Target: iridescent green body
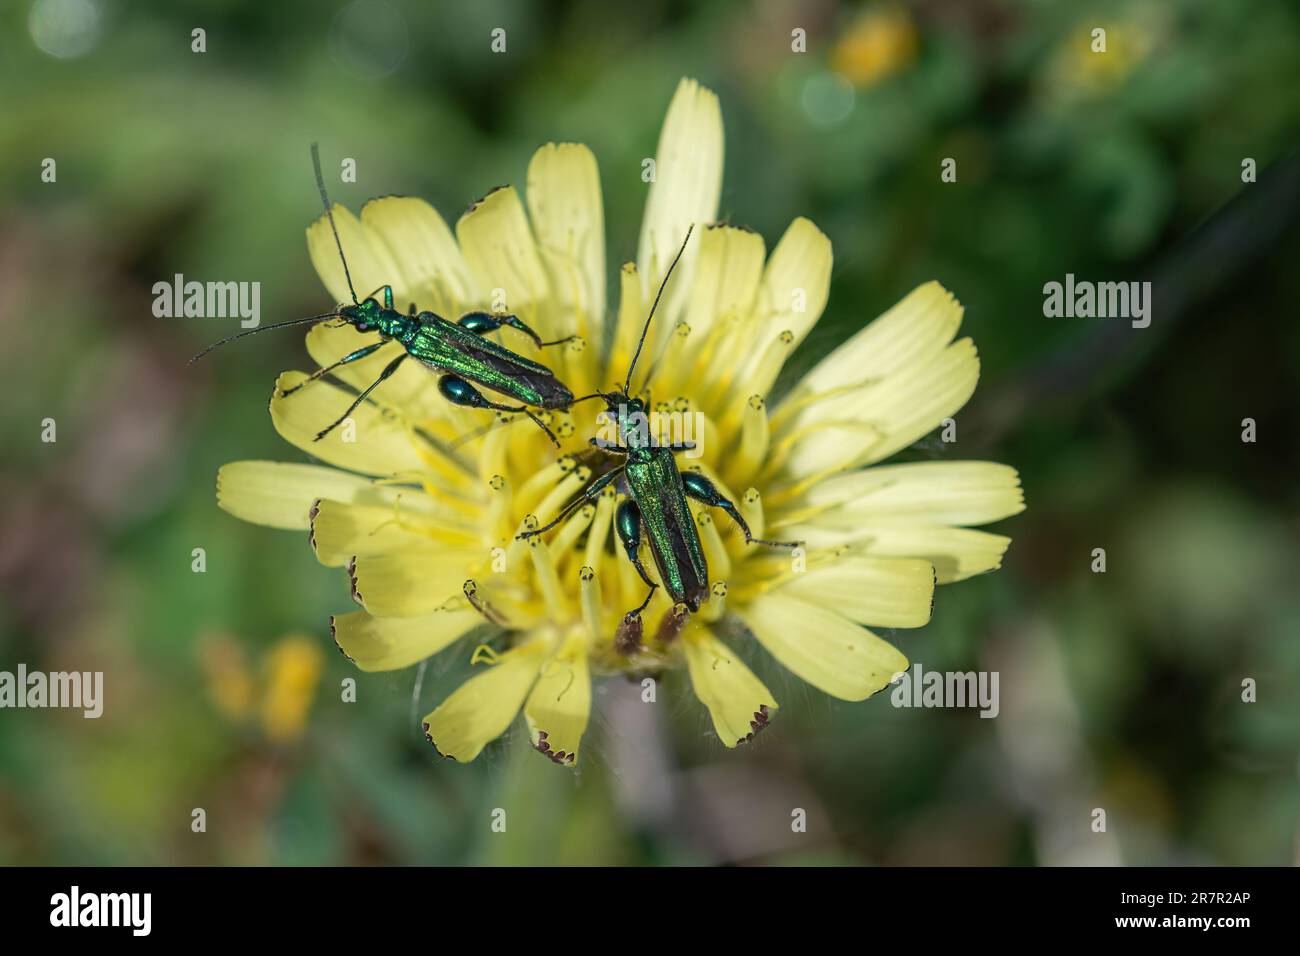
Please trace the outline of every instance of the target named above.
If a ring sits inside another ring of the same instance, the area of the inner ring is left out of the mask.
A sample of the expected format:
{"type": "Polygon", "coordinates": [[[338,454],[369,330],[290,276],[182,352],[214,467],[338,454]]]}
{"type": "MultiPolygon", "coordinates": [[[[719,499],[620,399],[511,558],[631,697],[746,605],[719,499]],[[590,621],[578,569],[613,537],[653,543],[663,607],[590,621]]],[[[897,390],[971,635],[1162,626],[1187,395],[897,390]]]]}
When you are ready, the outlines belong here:
{"type": "Polygon", "coordinates": [[[389,341],[397,341],[404,348],[358,396],[340,417],[316,435],[317,442],[348,418],[376,388],[395,373],[404,361],[412,357],[427,367],[443,373],[437,385],[445,399],[462,406],[527,415],[559,447],[558,438],[528,407],[555,409],[567,407],[575,399],[570,391],[550,370],[484,337],[486,333],[508,326],[529,336],[539,348],[566,343],[577,336],[544,343],[535,331],[514,315],[470,311],[454,323],[432,312],[417,312],[414,303],[405,314],[394,309],[392,286],[386,285],[375,291],[384,293],[382,303],[373,293],[362,301],[356,294],[325,186],[316,144],[311,149],[318,189],[340,258],[352,303],[331,312],[248,330],[219,341],[191,359],[192,363],[217,347],[235,339],[273,329],[335,319],[348,324],[361,333],[378,332],[379,340],[361,347],[315,372],[280,394],[286,396],[333,371],[374,354],[389,341]],[[492,401],[476,390],[475,384],[520,402],[516,407],[492,401]]]}
{"type": "Polygon", "coordinates": [[[489,316],[485,313],[469,313],[458,325],[432,312],[400,313],[391,307],[391,290],[385,289],[387,301],[383,306],[372,297],[355,306],[346,306],[339,312],[360,331],[372,330],[401,344],[409,355],[431,369],[453,375],[509,397],[525,405],[547,409],[563,408],[572,402],[573,394],[547,367],[526,358],[483,336],[477,329],[488,331],[507,323],[514,316],[489,316]]]}
{"type": "MultiPolygon", "coordinates": [[[[670,447],[633,447],[629,441],[629,453],[624,467],[626,486],[631,500],[635,502],[663,585],[675,603],[683,603],[694,612],[706,598],[708,590],[708,571],[699,534],[687,501],[683,478],[670,447]]],[[[634,528],[619,526],[620,538],[626,541],[637,538],[634,528]]],[[[621,525],[629,520],[630,514],[623,512],[621,525]]]]}
{"type": "MultiPolygon", "coordinates": [[[[708,570],[699,534],[687,498],[725,510],[741,530],[746,542],[793,548],[796,543],[767,541],[755,538],[738,508],[698,471],[680,472],[673,453],[695,448],[692,442],[662,445],[655,442],[645,402],[629,395],[633,372],[653,316],[664,289],[690,237],[690,231],[659,288],[621,390],[590,395],[606,402],[605,415],[617,422],[617,444],[593,438],[591,444],[613,455],[625,456],[623,464],[600,475],[547,525],[522,533],[519,537],[528,538],[553,528],[584,503],[595,499],[606,487],[617,481],[628,496],[616,509],[614,527],[628,557],[649,590],[641,605],[626,614],[614,644],[628,653],[641,643],[640,615],[661,585],[676,605],[694,613],[709,596],[708,570]],[[647,531],[650,549],[659,573],[659,583],[651,579],[639,556],[643,530],[647,531]]],[[[659,640],[666,641],[686,622],[685,614],[667,615],[660,629],[659,640]]]]}

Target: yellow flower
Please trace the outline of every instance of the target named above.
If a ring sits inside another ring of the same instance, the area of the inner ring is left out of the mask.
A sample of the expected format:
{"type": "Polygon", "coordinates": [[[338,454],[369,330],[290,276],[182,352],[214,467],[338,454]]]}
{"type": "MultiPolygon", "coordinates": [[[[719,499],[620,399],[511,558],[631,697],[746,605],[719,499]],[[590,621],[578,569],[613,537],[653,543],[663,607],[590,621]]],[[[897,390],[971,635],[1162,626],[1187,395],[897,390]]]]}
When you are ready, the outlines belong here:
{"type": "Polygon", "coordinates": [[[199,647],[199,655],[207,681],[209,695],[217,709],[222,715],[233,721],[243,721],[251,710],[256,690],[256,682],[249,670],[243,650],[237,642],[225,636],[208,637],[199,647]]]}
{"type": "MultiPolygon", "coordinates": [[[[586,341],[539,352],[511,329],[498,334],[508,346],[545,363],[578,395],[622,381],[653,295],[691,225],[699,224],[664,294],[632,391],[652,394],[656,409],[695,416],[701,456],[680,465],[699,469],[736,503],[756,536],[799,540],[807,547],[793,554],[746,543],[725,514],[694,509],[713,584],[711,597],[677,634],[659,641],[665,620],[680,622],[660,587],[645,612],[644,641],[636,648],[615,647],[617,625],[646,592],[611,531],[617,496],[612,487],[544,536],[518,541],[517,532],[549,522],[585,485],[602,456],[587,444],[600,428],[591,402],[544,416],[565,444],[561,455],[523,415],[484,431],[486,413],[443,401],[430,371],[409,361],[354,414],[355,427],[312,439],[349,404],[351,394],[323,381],[270,403],[272,420],[283,438],[331,466],[247,461],[228,464],[218,474],[218,501],[231,514],[259,524],[306,531],[322,564],[346,568],[360,610],[333,618],[334,640],[363,671],[413,666],[485,623],[464,591],[507,628],[496,650],[480,644],[472,659],[483,668],[425,718],[426,734],[443,755],[469,762],[523,710],[534,746],[558,763],[576,764],[590,709],[592,675],[650,672],[683,665],[726,747],[749,740],[778,708],[775,697],[714,631],[724,616],[744,623],[765,651],[807,682],[843,700],[863,700],[908,666],[903,654],[862,626],[917,627],[929,620],[934,586],[997,568],[1010,539],[969,528],[1019,512],[1024,506],[1015,470],[983,461],[918,463],[869,468],[923,437],[964,405],[976,386],[979,364],[970,339],[954,340],[963,310],[936,282],[923,285],[820,362],[769,412],[766,399],[783,364],[819,318],[827,301],[832,262],[830,241],[808,219],[795,219],[769,256],[762,236],[715,220],[723,167],[723,129],[717,96],[688,79],[679,85],[661,133],[636,261],[621,270],[620,301],[606,336],[604,216],[595,157],[581,144],[544,145],[530,162],[525,193],[502,187],[471,206],[452,231],[419,199],[386,197],[364,205],[359,218],[336,206],[335,215],[357,290],[392,284],[398,301],[454,318],[471,309],[508,308],[548,339],[578,334],[586,341]]],[[[311,260],[335,300],[351,301],[331,234],[320,219],[307,230],[311,260]]],[[[312,359],[326,365],[368,341],[351,328],[319,325],[306,336],[312,359]]],[[[356,390],[370,384],[400,346],[393,343],[337,374],[356,390]]],[[[275,394],[305,377],[297,371],[282,374],[275,394]]]]}
{"type": "Polygon", "coordinates": [[[319,649],[308,637],[296,635],[282,638],[269,650],[265,664],[265,681],[260,713],[262,726],[269,739],[282,742],[295,739],[302,733],[316,693],[324,663],[319,649]]]}
{"type": "Polygon", "coordinates": [[[205,640],[200,647],[200,657],[208,682],[209,692],[218,710],[231,721],[240,722],[250,719],[255,709],[267,738],[276,742],[288,742],[300,736],[314,700],[323,666],[322,653],[310,638],[300,635],[289,635],[279,639],[268,649],[262,662],[263,680],[257,680],[240,645],[230,637],[216,636],[205,640]]]}
{"type": "Polygon", "coordinates": [[[1160,31],[1160,15],[1150,10],[1140,10],[1126,21],[1081,24],[1071,31],[1052,56],[1047,73],[1048,88],[1051,93],[1065,99],[1109,94],[1121,87],[1148,56],[1160,31]],[[1099,50],[1098,28],[1104,31],[1105,47],[1099,50]]]}
{"type": "Polygon", "coordinates": [[[866,87],[876,84],[910,65],[916,58],[918,45],[916,28],[910,15],[904,7],[887,3],[863,11],[835,43],[830,54],[830,67],[855,86],[866,87]]]}

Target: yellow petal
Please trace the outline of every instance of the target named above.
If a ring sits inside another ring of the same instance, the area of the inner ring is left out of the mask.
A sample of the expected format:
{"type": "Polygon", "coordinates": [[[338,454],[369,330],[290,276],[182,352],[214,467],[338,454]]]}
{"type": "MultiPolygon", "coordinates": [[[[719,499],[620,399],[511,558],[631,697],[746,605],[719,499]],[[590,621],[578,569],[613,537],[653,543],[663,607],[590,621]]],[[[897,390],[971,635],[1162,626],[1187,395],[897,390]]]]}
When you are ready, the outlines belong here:
{"type": "Polygon", "coordinates": [[[406,498],[376,505],[361,505],[322,498],[312,508],[310,519],[311,543],[320,562],[329,567],[342,567],[354,556],[369,556],[425,546],[431,538],[464,548],[478,541],[477,529],[445,507],[422,508],[419,503],[426,496],[408,491],[406,498]]]}
{"type": "Polygon", "coordinates": [[[535,642],[500,655],[498,662],[460,686],[440,705],[423,720],[426,737],[442,755],[464,763],[472,761],[488,743],[506,731],[518,712],[545,659],[541,642],[535,642]]]}
{"type": "MultiPolygon", "coordinates": [[[[692,224],[696,231],[661,302],[651,343],[664,341],[681,316],[692,281],[703,227],[716,219],[722,180],[724,145],[721,111],[715,94],[692,79],[680,81],[663,124],[655,158],[655,180],[650,186],[642,222],[637,263],[642,283],[642,299],[651,300],[692,224]]],[[[650,356],[657,354],[657,348],[651,348],[650,356]]]]}
{"type": "Polygon", "coordinates": [[[767,724],[771,712],[778,708],[773,695],[742,661],[725,645],[703,627],[690,627],[681,637],[690,677],[696,695],[710,712],[716,732],[723,743],[730,748],[748,741],[767,724]]]}
{"type": "Polygon", "coordinates": [[[590,717],[591,687],[584,635],[569,638],[560,652],[544,664],[524,709],[534,747],[558,764],[576,765],[580,742],[590,717]]]}
{"type": "Polygon", "coordinates": [[[998,568],[1011,539],[1007,537],[970,529],[905,521],[897,522],[876,521],[868,524],[839,527],[812,522],[783,528],[781,534],[805,542],[812,549],[853,543],[870,555],[894,557],[921,557],[934,565],[938,584],[947,584],[998,568]]]}
{"type": "Polygon", "coordinates": [[[887,526],[880,525],[872,529],[869,549],[873,554],[900,556],[919,555],[934,564],[939,584],[950,583],[998,568],[1011,541],[1009,537],[963,528],[931,527],[912,525],[887,526]]]}
{"type": "Polygon", "coordinates": [[[471,609],[461,610],[441,610],[423,616],[402,618],[377,617],[362,611],[331,617],[331,632],[341,651],[363,671],[384,671],[404,668],[436,654],[482,623],[484,619],[471,609]]]}
{"type": "Polygon", "coordinates": [[[937,461],[879,466],[835,476],[814,486],[802,498],[799,505],[813,508],[833,506],[813,519],[819,524],[862,524],[878,519],[897,521],[908,518],[927,524],[975,525],[996,521],[1024,511],[1024,497],[1016,470],[1004,464],[976,461],[937,461]]]}
{"type": "Polygon", "coordinates": [[[551,144],[541,147],[534,155],[528,169],[526,197],[530,216],[556,298],[563,305],[562,316],[576,320],[568,327],[555,329],[557,335],[581,334],[591,342],[597,330],[603,329],[606,295],[604,217],[598,169],[595,157],[584,144],[551,144]]]}
{"type": "MultiPolygon", "coordinates": [[[[332,208],[334,221],[357,299],[363,299],[385,284],[392,284],[395,293],[404,298],[410,295],[396,263],[371,229],[343,206],[335,203],[332,208]]],[[[336,241],[327,218],[322,214],[306,230],[309,255],[318,275],[336,303],[349,304],[353,301],[336,241]]]]}
{"type": "Polygon", "coordinates": [[[706,227],[700,237],[699,258],[695,280],[691,287],[686,319],[694,335],[702,336],[710,330],[714,323],[748,317],[754,304],[763,274],[765,247],[762,237],[754,231],[721,224],[706,227]]]}
{"type": "Polygon", "coordinates": [[[752,332],[753,340],[762,345],[785,330],[793,334],[793,345],[797,346],[820,317],[828,300],[833,257],[830,240],[810,221],[802,217],[794,220],[774,249],[764,272],[756,308],[761,321],[752,332]]]}
{"type": "MultiPolygon", "coordinates": [[[[438,391],[437,383],[442,373],[410,357],[395,372],[370,393],[376,404],[393,408],[406,420],[426,433],[445,442],[469,435],[491,420],[489,414],[480,410],[457,408],[438,391]]],[[[376,340],[373,334],[362,335],[349,326],[338,327],[324,324],[313,327],[306,337],[307,348],[314,360],[324,367],[376,340]]],[[[386,366],[401,353],[401,344],[390,342],[370,356],[336,369],[329,376],[350,385],[358,394],[376,381],[386,366]]],[[[449,448],[421,441],[420,454],[427,465],[448,484],[463,486],[475,477],[449,448]]]]}
{"type": "Polygon", "coordinates": [[[376,616],[410,617],[428,614],[444,606],[448,600],[460,594],[471,569],[487,557],[486,553],[477,549],[450,546],[426,541],[400,550],[359,555],[348,566],[354,599],[376,616]]]}
{"type": "Polygon", "coordinates": [[[879,461],[923,437],[961,409],[973,393],[979,378],[979,360],[971,339],[962,339],[943,350],[919,367],[906,369],[812,406],[795,418],[795,425],[782,429],[782,436],[806,427],[806,434],[795,441],[785,462],[788,473],[795,478],[816,474],[834,468],[846,469],[879,461]]]}
{"type": "Polygon", "coordinates": [[[404,312],[413,300],[420,310],[429,310],[454,320],[478,301],[466,262],[447,224],[434,208],[419,198],[390,196],[368,201],[361,209],[361,222],[369,228],[372,241],[381,247],[397,268],[401,285],[411,299],[395,299],[395,308],[404,312]]]}
{"type": "Polygon", "coordinates": [[[920,286],[821,360],[793,390],[786,402],[796,402],[812,394],[829,392],[922,366],[952,341],[961,322],[963,309],[953,296],[937,282],[931,281],[920,286]]]}
{"type": "Polygon", "coordinates": [[[357,397],[323,380],[318,380],[287,396],[281,393],[307,378],[303,372],[285,372],[277,380],[270,404],[271,417],[277,432],[287,441],[311,455],[338,467],[373,475],[384,475],[425,470],[423,460],[416,450],[413,438],[400,417],[366,401],[350,414],[356,428],[341,425],[317,442],[316,435],[339,418],[357,397]]]}
{"type": "MultiPolygon", "coordinates": [[[[606,378],[611,382],[617,381],[621,383],[626,374],[645,320],[641,295],[641,283],[635,264],[624,263],[620,271],[620,295],[612,347],[607,368],[606,378]]],[[[644,370],[638,379],[642,378],[644,370]]]]}
{"type": "Polygon", "coordinates": [[[924,559],[878,558],[844,555],[825,566],[815,566],[780,585],[777,591],[831,609],[857,623],[885,627],[919,627],[928,622],[931,612],[935,579],[934,567],[924,559]]]}
{"type": "Polygon", "coordinates": [[[781,664],[808,683],[837,698],[853,701],[862,700],[886,686],[892,677],[908,667],[907,659],[892,646],[835,611],[777,592],[761,596],[737,611],[759,641],[781,664]]]}
{"type": "Polygon", "coordinates": [[[375,486],[366,478],[323,466],[262,461],[239,461],[220,466],[217,477],[217,499],[220,507],[236,517],[252,523],[289,530],[308,530],[311,505],[317,498],[328,497],[341,501],[354,501],[375,494],[375,486]]]}
{"type": "Polygon", "coordinates": [[[456,231],[464,255],[476,284],[486,299],[485,306],[493,311],[503,310],[519,316],[545,338],[555,338],[549,326],[548,314],[541,311],[548,306],[550,291],[549,282],[520,199],[514,187],[507,186],[496,189],[473,205],[459,220],[456,231]]]}
{"type": "MultiPolygon", "coordinates": [[[[434,418],[454,418],[457,414],[436,387],[440,373],[411,358],[404,362],[393,375],[371,393],[378,403],[391,406],[416,422],[434,418]]],[[[351,327],[321,324],[313,327],[306,336],[307,349],[318,365],[324,367],[377,340],[374,334],[360,334],[351,327]]],[[[402,352],[402,346],[396,342],[390,342],[382,348],[360,360],[335,369],[330,376],[353,387],[358,393],[377,380],[385,367],[402,352]]]]}

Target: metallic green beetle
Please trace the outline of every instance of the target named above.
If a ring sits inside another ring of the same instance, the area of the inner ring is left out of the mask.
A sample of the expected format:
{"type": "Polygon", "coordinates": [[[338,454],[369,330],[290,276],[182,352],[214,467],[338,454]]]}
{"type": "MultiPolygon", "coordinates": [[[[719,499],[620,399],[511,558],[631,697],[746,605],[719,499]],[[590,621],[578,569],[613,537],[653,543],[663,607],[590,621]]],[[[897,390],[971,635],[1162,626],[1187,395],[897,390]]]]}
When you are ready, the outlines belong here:
{"type": "Polygon", "coordinates": [[[577,508],[594,499],[613,482],[627,496],[616,510],[614,526],[626,553],[649,590],[641,605],[625,614],[617,645],[626,651],[641,644],[641,614],[660,585],[651,579],[638,554],[644,529],[661,583],[675,603],[695,613],[709,595],[708,569],[699,534],[686,498],[725,510],[741,529],[747,543],[796,548],[799,543],[755,539],[739,510],[702,473],[680,471],[673,453],[694,449],[694,443],[658,444],[650,433],[647,403],[629,395],[633,373],[662,293],[689,240],[692,226],[659,288],[621,390],[595,393],[576,400],[598,397],[606,402],[606,413],[617,425],[618,443],[609,443],[593,437],[589,442],[607,453],[624,457],[624,463],[594,480],[547,525],[519,534],[523,540],[555,527],[577,508]]]}
{"type": "Polygon", "coordinates": [[[307,379],[282,393],[286,396],[341,366],[364,359],[394,339],[405,349],[393,359],[338,419],[316,435],[317,442],[348,418],[381,382],[388,378],[410,357],[431,369],[443,373],[437,386],[447,400],[462,406],[525,414],[558,446],[556,437],[528,406],[546,409],[565,408],[574,401],[573,392],[548,369],[482,336],[507,325],[529,336],[541,348],[573,341],[575,336],[544,343],[537,333],[516,316],[471,311],[454,323],[430,311],[417,312],[413,302],[407,314],[394,310],[392,286],[384,285],[360,302],[356,296],[322,176],[318,148],[314,143],[311,149],[318,188],[336,243],[353,303],[324,314],[278,323],[234,335],[215,343],[191,359],[191,363],[229,341],[274,328],[339,319],[362,333],[377,332],[381,338],[312,373],[307,379]],[[491,401],[475,388],[475,384],[513,399],[521,404],[515,407],[491,401]],[[382,292],[382,303],[374,296],[382,292]]]}

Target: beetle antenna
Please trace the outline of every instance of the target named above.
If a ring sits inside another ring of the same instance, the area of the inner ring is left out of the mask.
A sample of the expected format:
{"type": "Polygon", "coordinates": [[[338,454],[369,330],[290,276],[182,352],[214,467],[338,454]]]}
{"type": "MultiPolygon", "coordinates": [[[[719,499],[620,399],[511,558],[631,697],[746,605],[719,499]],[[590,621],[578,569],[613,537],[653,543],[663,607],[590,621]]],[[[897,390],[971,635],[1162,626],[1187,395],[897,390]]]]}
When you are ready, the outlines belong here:
{"type": "Polygon", "coordinates": [[[240,332],[222,339],[212,344],[191,358],[188,364],[193,364],[210,352],[218,347],[240,338],[266,331],[296,325],[318,322],[329,318],[339,316],[337,311],[323,314],[285,321],[240,332]]]}
{"type": "Polygon", "coordinates": [[[575,404],[595,398],[599,398],[608,400],[609,396],[605,393],[597,391],[574,399],[570,401],[569,406],[570,407],[575,404]]]}
{"type": "Polygon", "coordinates": [[[532,411],[525,408],[524,413],[529,418],[541,429],[542,429],[556,448],[561,447],[561,443],[549,427],[535,414],[532,411]]]}
{"type": "Polygon", "coordinates": [[[624,394],[630,394],[630,386],[632,375],[646,339],[653,316],[668,282],[685,249],[693,231],[693,223],[688,228],[685,238],[662,281],[651,309],[648,315],[638,344],[628,371],[624,387],[624,394]]]}
{"type": "Polygon", "coordinates": [[[317,184],[321,199],[333,233],[345,274],[346,279],[354,304],[359,304],[342,247],[339,235],[332,213],[332,204],[328,198],[321,167],[318,144],[314,143],[311,146],[311,151],[317,184]]]}

